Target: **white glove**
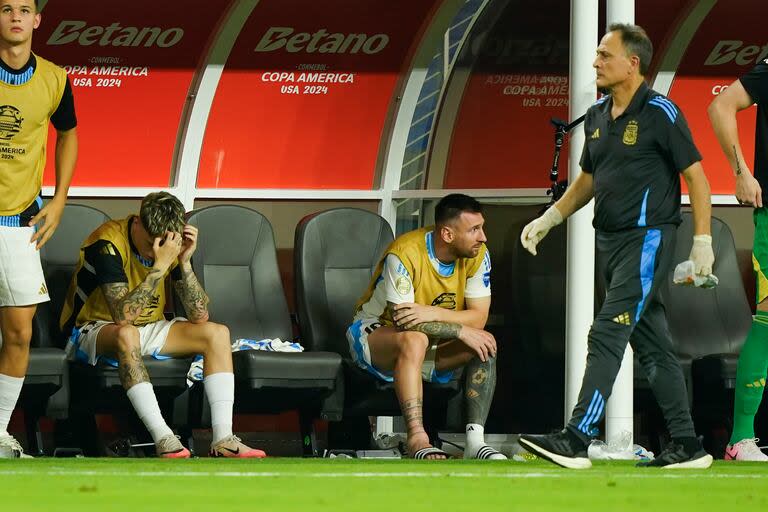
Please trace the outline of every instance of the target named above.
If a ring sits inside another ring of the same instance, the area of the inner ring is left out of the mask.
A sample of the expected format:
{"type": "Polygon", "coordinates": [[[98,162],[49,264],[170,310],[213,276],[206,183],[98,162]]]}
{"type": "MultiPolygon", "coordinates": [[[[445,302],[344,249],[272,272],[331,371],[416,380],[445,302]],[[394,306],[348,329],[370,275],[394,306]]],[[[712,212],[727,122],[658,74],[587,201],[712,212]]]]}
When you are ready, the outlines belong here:
{"type": "Polygon", "coordinates": [[[695,235],[693,238],[693,243],[689,258],[694,264],[694,271],[696,275],[707,276],[711,274],[714,262],[714,255],[712,247],[712,237],[709,235],[695,235]]]}
{"type": "Polygon", "coordinates": [[[525,226],[521,234],[521,242],[524,248],[529,251],[532,255],[537,255],[536,247],[541,240],[547,235],[551,228],[563,222],[563,218],[561,214],[555,206],[550,206],[545,213],[525,226]]]}

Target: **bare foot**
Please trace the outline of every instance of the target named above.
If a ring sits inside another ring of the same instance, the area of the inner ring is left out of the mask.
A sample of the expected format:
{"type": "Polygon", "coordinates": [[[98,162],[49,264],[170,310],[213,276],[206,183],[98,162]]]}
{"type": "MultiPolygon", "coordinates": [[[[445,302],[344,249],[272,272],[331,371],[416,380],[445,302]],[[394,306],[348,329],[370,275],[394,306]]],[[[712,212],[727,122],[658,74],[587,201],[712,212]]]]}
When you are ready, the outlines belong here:
{"type": "MultiPolygon", "coordinates": [[[[413,433],[408,436],[407,443],[409,457],[413,458],[413,457],[420,449],[431,447],[428,435],[424,431],[417,433],[413,433]]],[[[429,460],[445,460],[446,456],[439,454],[430,454],[425,458],[429,460]]]]}

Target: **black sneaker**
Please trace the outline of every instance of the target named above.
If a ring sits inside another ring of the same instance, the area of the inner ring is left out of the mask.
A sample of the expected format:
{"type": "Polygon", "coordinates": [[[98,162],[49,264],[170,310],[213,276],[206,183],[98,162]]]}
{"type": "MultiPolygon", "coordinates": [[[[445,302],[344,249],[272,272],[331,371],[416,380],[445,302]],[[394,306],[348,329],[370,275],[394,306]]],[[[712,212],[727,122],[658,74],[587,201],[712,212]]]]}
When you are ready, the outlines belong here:
{"type": "Polygon", "coordinates": [[[573,469],[589,469],[592,465],[587,456],[587,446],[577,436],[566,429],[558,433],[546,435],[536,435],[524,434],[520,436],[519,441],[522,446],[538,456],[566,468],[573,469]]]}
{"type": "Polygon", "coordinates": [[[713,459],[702,447],[701,437],[697,439],[691,439],[687,442],[675,441],[670,442],[656,458],[650,461],[637,463],[637,467],[662,467],[672,469],[705,469],[711,466],[713,459]],[[687,450],[685,444],[689,445],[687,450]]]}

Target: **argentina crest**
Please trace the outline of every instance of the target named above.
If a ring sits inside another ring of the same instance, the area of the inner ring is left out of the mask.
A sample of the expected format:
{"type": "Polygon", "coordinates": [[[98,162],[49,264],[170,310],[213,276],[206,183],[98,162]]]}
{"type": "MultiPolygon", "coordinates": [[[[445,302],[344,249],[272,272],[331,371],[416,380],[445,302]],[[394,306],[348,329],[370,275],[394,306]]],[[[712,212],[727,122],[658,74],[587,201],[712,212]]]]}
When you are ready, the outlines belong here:
{"type": "Polygon", "coordinates": [[[638,124],[636,120],[630,120],[625,129],[622,140],[625,145],[632,145],[636,144],[637,140],[638,132],[638,124]]]}

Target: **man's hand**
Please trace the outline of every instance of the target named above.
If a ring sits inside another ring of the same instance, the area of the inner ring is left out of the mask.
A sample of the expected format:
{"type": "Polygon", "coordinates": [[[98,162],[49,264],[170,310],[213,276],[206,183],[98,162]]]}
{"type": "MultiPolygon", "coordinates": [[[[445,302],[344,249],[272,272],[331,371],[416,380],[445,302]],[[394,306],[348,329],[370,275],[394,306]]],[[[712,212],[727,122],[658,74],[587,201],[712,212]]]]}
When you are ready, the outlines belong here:
{"type": "Polygon", "coordinates": [[[43,221],[42,227],[39,227],[33,235],[30,241],[37,242],[36,247],[39,250],[51,237],[59,224],[64,207],[66,203],[66,198],[60,199],[55,197],[45,205],[29,222],[29,226],[35,226],[41,221],[43,221]]]}
{"type": "Polygon", "coordinates": [[[459,339],[474,351],[478,356],[481,361],[486,362],[489,356],[496,357],[497,349],[496,341],[493,335],[484,330],[474,328],[464,325],[459,332],[459,339]]]}
{"type": "Polygon", "coordinates": [[[182,236],[183,241],[182,242],[181,250],[178,256],[179,264],[184,264],[190,262],[192,256],[196,249],[198,237],[198,228],[189,224],[184,226],[182,236]]]}
{"type": "Polygon", "coordinates": [[[443,320],[440,315],[442,309],[434,306],[429,306],[412,303],[401,303],[393,306],[393,320],[396,326],[401,329],[409,329],[418,324],[428,322],[435,322],[443,320]]]}
{"type": "Polygon", "coordinates": [[[153,244],[154,256],[154,267],[164,272],[176,261],[182,248],[182,243],[183,239],[181,234],[169,231],[162,237],[156,237],[153,244]]]}
{"type": "Polygon", "coordinates": [[[735,194],[739,203],[749,205],[755,207],[762,207],[762,193],[761,186],[748,169],[736,177],[736,189],[735,194]]]}
{"type": "Polygon", "coordinates": [[[563,218],[556,206],[550,206],[545,213],[525,226],[521,234],[521,242],[524,248],[533,255],[537,255],[536,247],[541,240],[547,235],[551,228],[563,222],[563,218]]]}
{"type": "Polygon", "coordinates": [[[689,258],[694,264],[694,271],[696,275],[707,276],[711,274],[714,262],[714,254],[712,248],[712,236],[703,234],[705,235],[695,235],[693,238],[693,243],[689,258]]]}

